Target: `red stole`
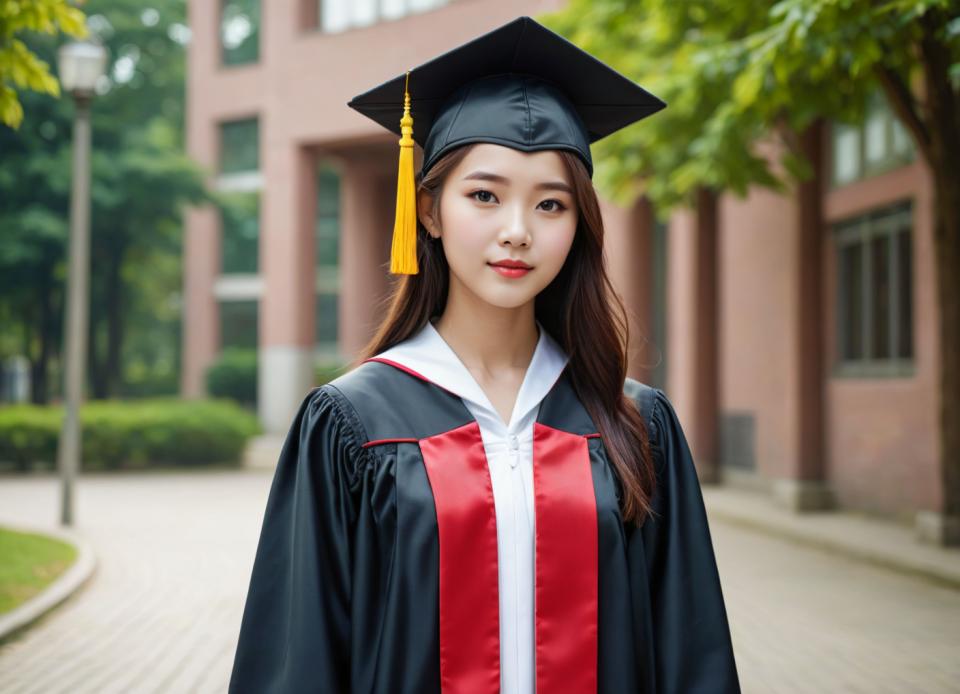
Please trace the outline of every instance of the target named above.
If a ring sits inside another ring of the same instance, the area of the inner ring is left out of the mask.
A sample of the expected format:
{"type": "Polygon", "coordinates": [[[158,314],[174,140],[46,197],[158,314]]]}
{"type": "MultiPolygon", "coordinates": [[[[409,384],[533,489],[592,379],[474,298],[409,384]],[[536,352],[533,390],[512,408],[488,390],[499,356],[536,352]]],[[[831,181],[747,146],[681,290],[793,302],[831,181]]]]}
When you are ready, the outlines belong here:
{"type": "MultiPolygon", "coordinates": [[[[587,438],[538,423],[534,423],[533,466],[536,522],[535,553],[535,662],[537,694],[583,694],[597,691],[598,536],[596,508],[587,438]]],[[[499,610],[496,521],[493,494],[479,426],[475,421],[444,433],[419,440],[420,447],[435,500],[439,540],[440,685],[444,694],[483,694],[500,692],[499,610]]]]}

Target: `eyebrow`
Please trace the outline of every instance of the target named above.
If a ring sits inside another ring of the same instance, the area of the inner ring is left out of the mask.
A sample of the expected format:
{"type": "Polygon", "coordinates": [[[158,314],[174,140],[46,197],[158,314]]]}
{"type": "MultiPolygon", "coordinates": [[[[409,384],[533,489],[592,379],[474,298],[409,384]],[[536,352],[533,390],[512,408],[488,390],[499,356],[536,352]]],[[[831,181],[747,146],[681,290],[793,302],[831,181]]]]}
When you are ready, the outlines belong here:
{"type": "MultiPolygon", "coordinates": [[[[463,180],[481,180],[499,183],[506,185],[510,185],[510,180],[504,176],[484,171],[476,171],[465,176],[463,180]]],[[[534,189],[541,190],[556,190],[565,192],[572,195],[573,191],[569,185],[562,181],[546,181],[537,184],[534,189]]]]}

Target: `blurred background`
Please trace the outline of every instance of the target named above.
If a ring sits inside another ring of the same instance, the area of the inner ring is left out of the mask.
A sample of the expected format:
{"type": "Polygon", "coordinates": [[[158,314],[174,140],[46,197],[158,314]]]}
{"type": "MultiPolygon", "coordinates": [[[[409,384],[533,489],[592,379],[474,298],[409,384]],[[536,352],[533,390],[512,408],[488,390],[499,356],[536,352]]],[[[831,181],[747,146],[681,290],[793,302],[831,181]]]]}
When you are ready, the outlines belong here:
{"type": "Polygon", "coordinates": [[[351,97],[523,13],[535,17],[667,101],[667,109],[594,145],[611,274],[630,318],[629,375],[666,391],[677,408],[703,482],[744,692],[960,692],[960,157],[960,9],[948,0],[632,0],[86,0],[0,1],[0,688],[4,691],[225,691],[266,495],[282,439],[305,392],[347,370],[382,316],[395,201],[397,138],[345,106],[351,97]],[[86,87],[72,85],[62,47],[78,43],[103,49],[103,64],[86,87]],[[88,219],[88,286],[70,284],[70,264],[88,219]],[[75,391],[83,407],[71,403],[69,354],[80,344],[75,391]],[[76,462],[71,463],[70,412],[79,416],[76,462]],[[70,295],[86,319],[70,324],[70,295]]]}

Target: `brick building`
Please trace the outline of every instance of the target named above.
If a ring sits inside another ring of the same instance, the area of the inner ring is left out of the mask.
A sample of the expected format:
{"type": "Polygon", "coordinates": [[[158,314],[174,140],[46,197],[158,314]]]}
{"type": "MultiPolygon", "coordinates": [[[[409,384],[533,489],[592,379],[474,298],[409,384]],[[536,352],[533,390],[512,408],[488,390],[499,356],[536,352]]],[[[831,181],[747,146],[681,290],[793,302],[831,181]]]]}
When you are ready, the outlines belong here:
{"type": "MultiPolygon", "coordinates": [[[[937,418],[939,363],[933,270],[931,181],[902,128],[879,100],[860,127],[822,125],[809,133],[805,143],[817,166],[817,178],[786,195],[754,188],[744,200],[730,195],[700,199],[696,209],[676,211],[667,224],[657,223],[644,199],[627,208],[603,204],[612,275],[632,314],[631,375],[666,390],[676,405],[704,478],[764,488],[793,509],[816,509],[838,504],[899,518],[935,534],[942,502],[937,418]]],[[[393,216],[397,139],[344,105],[353,95],[521,13],[535,15],[562,7],[560,0],[274,0],[191,1],[189,5],[188,144],[190,154],[210,171],[210,184],[243,202],[244,214],[222,214],[215,208],[192,209],[186,219],[183,394],[202,395],[205,370],[225,346],[256,348],[259,361],[259,413],[268,432],[284,432],[320,360],[349,360],[367,340],[380,317],[376,304],[388,291],[387,263],[393,216]]]]}

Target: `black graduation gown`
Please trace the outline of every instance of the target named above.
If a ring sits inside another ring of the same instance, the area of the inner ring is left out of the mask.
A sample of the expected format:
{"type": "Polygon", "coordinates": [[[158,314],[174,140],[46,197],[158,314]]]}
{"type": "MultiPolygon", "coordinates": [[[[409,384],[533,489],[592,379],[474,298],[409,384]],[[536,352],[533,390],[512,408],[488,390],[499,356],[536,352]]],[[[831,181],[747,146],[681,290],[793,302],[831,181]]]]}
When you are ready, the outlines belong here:
{"type": "MultiPolygon", "coordinates": [[[[231,693],[480,694],[499,691],[495,518],[478,426],[459,397],[395,365],[370,361],[306,396],[286,438],[270,492],[246,602],[230,685],[231,693]]],[[[663,392],[628,378],[625,388],[647,420],[658,479],[651,515],[640,528],[622,523],[618,505],[619,483],[592,421],[574,393],[566,370],[543,400],[537,419],[534,449],[536,512],[536,673],[538,694],[740,692],[729,628],[700,487],[689,448],[673,408],[663,392]]]]}

